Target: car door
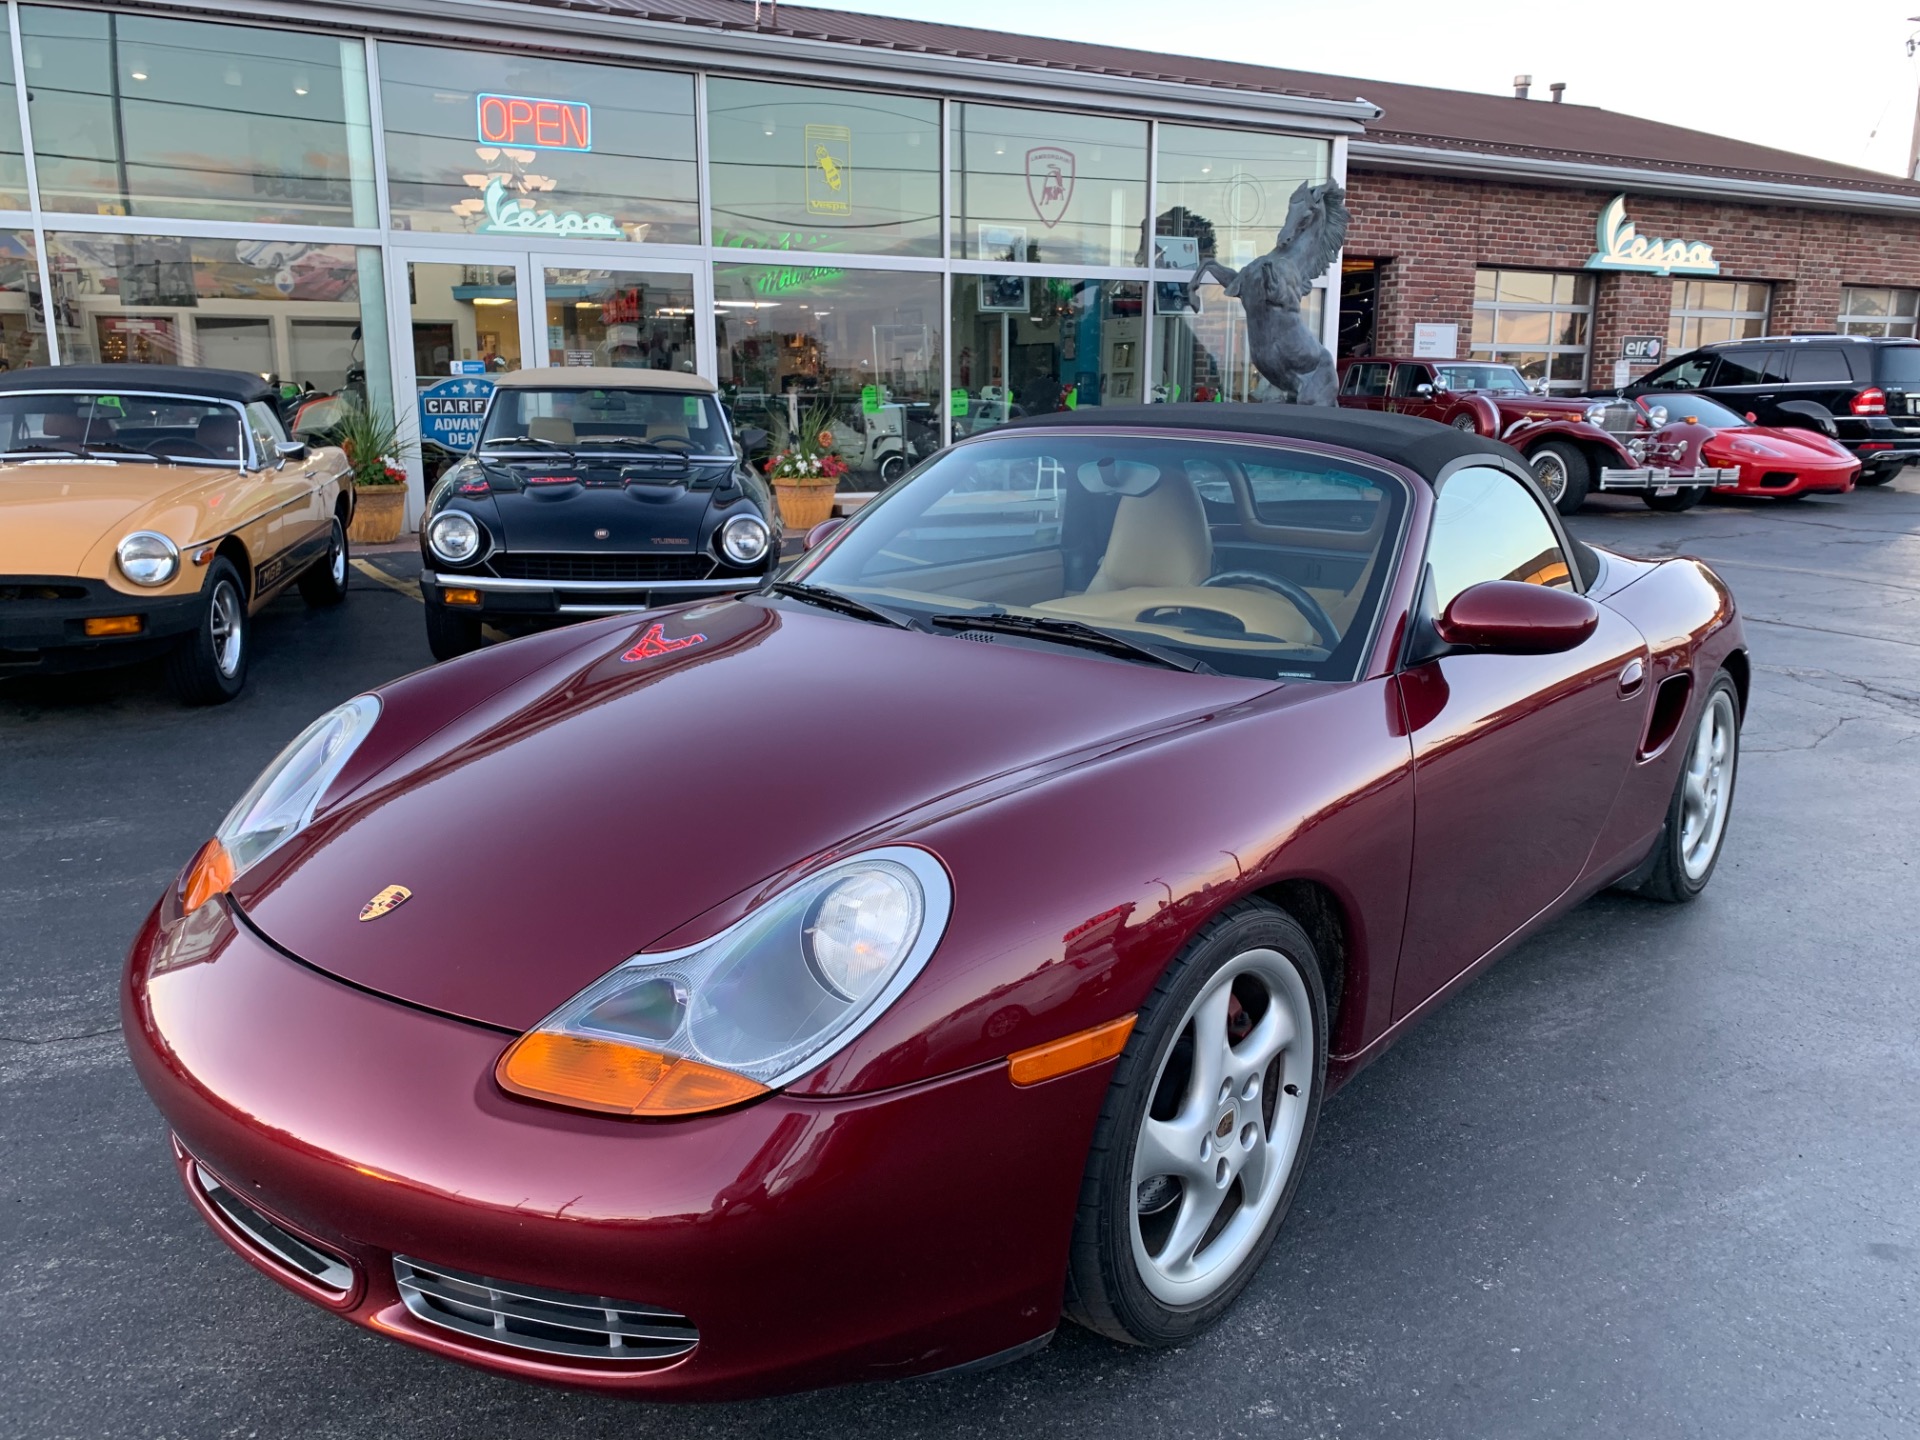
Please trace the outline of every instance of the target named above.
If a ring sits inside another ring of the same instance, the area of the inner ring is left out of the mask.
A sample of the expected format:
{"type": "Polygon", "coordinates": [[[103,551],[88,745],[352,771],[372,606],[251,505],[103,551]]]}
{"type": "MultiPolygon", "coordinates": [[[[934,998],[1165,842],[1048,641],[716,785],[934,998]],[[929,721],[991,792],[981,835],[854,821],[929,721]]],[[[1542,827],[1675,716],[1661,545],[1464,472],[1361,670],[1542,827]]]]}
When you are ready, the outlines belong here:
{"type": "Polygon", "coordinates": [[[1779,393],[1779,401],[1796,400],[1816,403],[1832,414],[1849,414],[1853,397],[1864,380],[1856,378],[1851,362],[1852,352],[1865,349],[1854,342],[1796,344],[1790,347],[1787,356],[1787,383],[1779,393]]]}
{"type": "MultiPolygon", "coordinates": [[[[1719,364],[1704,391],[1738,413],[1752,415],[1756,423],[1769,426],[1781,423],[1778,404],[1787,374],[1787,359],[1784,347],[1742,347],[1721,352],[1719,364]]],[[[1680,412],[1669,405],[1675,419],[1680,418],[1680,412]]]]}
{"type": "Polygon", "coordinates": [[[245,484],[254,492],[253,508],[257,516],[244,537],[254,564],[252,588],[256,604],[295,577],[326,550],[332,521],[322,491],[326,471],[313,452],[298,462],[281,458],[276,446],[286,438],[277,417],[264,403],[256,401],[246,407],[246,424],[251,447],[245,484]]]}
{"type": "MultiPolygon", "coordinates": [[[[1559,898],[1579,879],[1637,751],[1647,709],[1647,643],[1626,619],[1600,605],[1600,624],[1585,642],[1564,654],[1533,656],[1453,653],[1404,666],[1398,678],[1414,755],[1415,841],[1404,951],[1395,989],[1395,1019],[1417,1008],[1559,898]]],[[[1507,470],[1472,465],[1450,474],[1439,487],[1426,556],[1418,635],[1462,590],[1484,581],[1505,579],[1577,589],[1580,581],[1560,532],[1532,489],[1507,470]]]]}
{"type": "Polygon", "coordinates": [[[1695,351],[1671,361],[1627,386],[1623,392],[1629,398],[1656,392],[1691,391],[1703,389],[1714,366],[1716,357],[1712,352],[1695,351]]]}
{"type": "Polygon", "coordinates": [[[1339,399],[1341,405],[1351,408],[1370,410],[1384,409],[1392,366],[1389,362],[1362,360],[1351,363],[1344,379],[1339,399]]]}
{"type": "Polygon", "coordinates": [[[1431,388],[1435,379],[1433,367],[1427,364],[1402,362],[1396,365],[1392,379],[1390,401],[1387,408],[1395,412],[1437,420],[1442,407],[1436,403],[1431,388]],[[1421,385],[1429,387],[1427,395],[1418,394],[1421,385]]]}

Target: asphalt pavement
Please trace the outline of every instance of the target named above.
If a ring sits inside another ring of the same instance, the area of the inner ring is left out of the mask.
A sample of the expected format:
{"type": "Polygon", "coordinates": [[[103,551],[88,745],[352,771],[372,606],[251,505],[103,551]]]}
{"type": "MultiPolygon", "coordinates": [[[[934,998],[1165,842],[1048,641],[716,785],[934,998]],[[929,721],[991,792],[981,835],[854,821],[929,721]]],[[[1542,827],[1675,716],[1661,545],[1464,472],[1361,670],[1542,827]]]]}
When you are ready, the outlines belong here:
{"type": "Polygon", "coordinates": [[[1295,1210],[1261,1274],[1223,1325],[1173,1353],[1131,1352],[1067,1327],[1040,1356],[985,1374],[696,1409],[610,1401],[496,1379],[359,1332],[284,1292],[228,1251],[190,1209],[119,1039],[114,985],[127,942],[154,897],[266,761],[320,709],[429,662],[408,554],[375,556],[341,610],[315,613],[287,598],[259,618],[249,690],[220,710],[177,709],[154,670],[0,685],[0,1308],[0,1434],[35,1437],[763,1437],[780,1440],[1001,1436],[1807,1437],[1920,1435],[1920,895],[1913,852],[1920,783],[1920,471],[1888,487],[1785,505],[1722,502],[1673,517],[1608,497],[1575,522],[1582,536],[1638,554],[1698,553],[1721,567],[1748,615],[1756,678],[1731,833],[1713,886],[1690,908],[1609,895],[1588,903],[1480,979],[1330,1102],[1295,1210]]]}

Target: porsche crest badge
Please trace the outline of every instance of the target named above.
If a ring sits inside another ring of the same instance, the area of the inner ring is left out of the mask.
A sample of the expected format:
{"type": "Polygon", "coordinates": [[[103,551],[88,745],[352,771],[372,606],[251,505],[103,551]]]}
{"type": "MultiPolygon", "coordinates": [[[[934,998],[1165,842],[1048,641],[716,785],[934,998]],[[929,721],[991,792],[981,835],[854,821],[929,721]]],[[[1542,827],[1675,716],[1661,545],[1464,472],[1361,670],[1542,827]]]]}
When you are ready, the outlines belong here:
{"type": "Polygon", "coordinates": [[[359,911],[359,921],[365,922],[377,919],[396,909],[411,897],[412,891],[403,885],[389,885],[374,896],[359,911]]]}

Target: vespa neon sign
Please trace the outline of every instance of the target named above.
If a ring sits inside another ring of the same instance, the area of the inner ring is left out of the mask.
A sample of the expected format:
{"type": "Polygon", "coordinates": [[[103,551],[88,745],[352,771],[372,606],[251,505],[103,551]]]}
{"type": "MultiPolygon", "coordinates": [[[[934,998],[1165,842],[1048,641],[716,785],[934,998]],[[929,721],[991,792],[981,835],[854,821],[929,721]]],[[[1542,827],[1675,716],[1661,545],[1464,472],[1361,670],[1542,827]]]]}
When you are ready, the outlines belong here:
{"type": "Polygon", "coordinates": [[[1597,251],[1587,260],[1587,269],[1644,271],[1663,275],[1673,273],[1719,274],[1720,270],[1711,246],[1703,242],[1640,236],[1633,221],[1626,216],[1624,194],[1615,196],[1603,209],[1596,224],[1597,251]]]}
{"type": "Polygon", "coordinates": [[[487,220],[476,227],[477,233],[623,239],[622,231],[614,217],[599,213],[583,214],[577,211],[555,211],[524,206],[510,195],[501,179],[495,176],[488,181],[482,197],[487,220]]]}

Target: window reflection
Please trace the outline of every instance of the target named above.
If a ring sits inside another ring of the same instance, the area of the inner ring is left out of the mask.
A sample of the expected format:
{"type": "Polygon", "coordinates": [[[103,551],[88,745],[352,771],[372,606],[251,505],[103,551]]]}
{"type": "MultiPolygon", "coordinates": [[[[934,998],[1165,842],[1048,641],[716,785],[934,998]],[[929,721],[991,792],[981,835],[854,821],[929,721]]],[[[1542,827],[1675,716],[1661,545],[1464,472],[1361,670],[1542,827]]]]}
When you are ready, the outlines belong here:
{"type": "Polygon", "coordinates": [[[963,258],[1116,266],[1140,264],[1146,200],[1147,128],[1143,122],[964,103],[954,106],[953,159],[954,255],[963,258]]]}
{"type": "Polygon", "coordinates": [[[42,204],[52,211],[330,225],[376,224],[363,45],[358,39],[134,15],[24,6],[19,13],[42,204]]]}
{"type": "MultiPolygon", "coordinates": [[[[1195,309],[1187,305],[1184,285],[1165,281],[1154,285],[1156,317],[1156,375],[1151,396],[1154,402],[1209,401],[1233,402],[1291,400],[1276,390],[1251,364],[1243,306],[1239,300],[1226,294],[1223,286],[1211,281],[1194,287],[1195,309]]],[[[1301,316],[1313,335],[1321,335],[1326,291],[1316,286],[1300,302],[1301,316]]]]}
{"type": "Polygon", "coordinates": [[[953,281],[953,392],[949,399],[955,437],[998,426],[1011,417],[1140,399],[1143,347],[1142,283],[1028,276],[956,275],[953,281]]]}
{"type": "Polygon", "coordinates": [[[1156,233],[1163,238],[1158,263],[1188,269],[1202,259],[1215,258],[1237,268],[1272,248],[1290,199],[1300,182],[1322,182],[1329,176],[1330,148],[1327,141],[1303,137],[1163,124],[1159,132],[1156,233]]]}
{"type": "Polygon", "coordinates": [[[939,447],[936,400],[941,370],[941,276],[927,273],[733,265],[715,267],[715,318],[721,387],[738,424],[774,430],[777,417],[802,416],[820,406],[831,412],[836,449],[851,467],[840,488],[873,491],[939,447]]]}
{"type": "Polygon", "coordinates": [[[545,273],[548,364],[555,366],[618,366],[694,373],[696,366],[692,277],[684,274],[592,269],[547,269],[545,273]]]}
{"type": "Polygon", "coordinates": [[[47,364],[48,354],[32,232],[0,232],[0,371],[47,364]]]}

